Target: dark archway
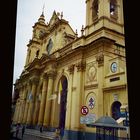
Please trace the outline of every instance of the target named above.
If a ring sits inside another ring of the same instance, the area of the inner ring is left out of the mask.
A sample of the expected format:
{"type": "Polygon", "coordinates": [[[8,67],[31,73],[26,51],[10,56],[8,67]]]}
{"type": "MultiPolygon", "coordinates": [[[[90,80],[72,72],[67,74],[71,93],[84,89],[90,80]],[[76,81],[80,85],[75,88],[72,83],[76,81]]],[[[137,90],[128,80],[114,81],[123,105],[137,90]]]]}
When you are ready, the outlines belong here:
{"type": "Polygon", "coordinates": [[[66,110],[67,96],[67,92],[68,82],[66,77],[64,76],[62,76],[60,80],[61,83],[60,84],[62,85],[62,89],[60,99],[61,97],[60,102],[60,112],[59,117],[60,115],[59,120],[59,127],[60,129],[64,129],[65,128],[65,124],[66,110]]]}
{"type": "Polygon", "coordinates": [[[114,101],[111,108],[112,112],[112,118],[116,119],[115,120],[119,119],[121,114],[120,111],[121,103],[119,101],[115,101],[115,103],[114,101]]]}

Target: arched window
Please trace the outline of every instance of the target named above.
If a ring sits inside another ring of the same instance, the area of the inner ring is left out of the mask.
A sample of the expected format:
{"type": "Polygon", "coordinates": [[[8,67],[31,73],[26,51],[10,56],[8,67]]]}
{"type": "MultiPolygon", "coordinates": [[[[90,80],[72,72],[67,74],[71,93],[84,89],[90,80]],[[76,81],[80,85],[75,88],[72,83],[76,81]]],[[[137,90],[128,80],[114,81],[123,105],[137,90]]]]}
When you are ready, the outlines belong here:
{"type": "Polygon", "coordinates": [[[48,55],[49,55],[51,50],[53,46],[53,44],[52,39],[50,39],[46,49],[47,49],[48,55]]]}
{"type": "Polygon", "coordinates": [[[115,120],[119,119],[121,114],[120,111],[121,103],[119,101],[115,101],[115,103],[114,101],[111,108],[112,112],[112,118],[116,119],[115,120]]]}
{"type": "Polygon", "coordinates": [[[113,16],[117,17],[117,1],[115,0],[110,0],[110,15],[113,16]]]}
{"type": "Polygon", "coordinates": [[[94,21],[98,16],[98,6],[99,8],[98,4],[98,0],[93,0],[92,7],[92,16],[94,21]]]}

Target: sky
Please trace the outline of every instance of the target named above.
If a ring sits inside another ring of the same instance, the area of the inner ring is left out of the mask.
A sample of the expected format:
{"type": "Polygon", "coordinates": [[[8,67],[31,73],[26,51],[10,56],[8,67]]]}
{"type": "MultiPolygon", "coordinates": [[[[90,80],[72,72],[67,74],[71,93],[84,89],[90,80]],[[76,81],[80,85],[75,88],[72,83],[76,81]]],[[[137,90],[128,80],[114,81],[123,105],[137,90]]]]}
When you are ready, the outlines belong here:
{"type": "Polygon", "coordinates": [[[67,20],[74,31],[77,29],[79,36],[81,32],[82,31],[80,31],[83,24],[85,27],[86,17],[86,5],[85,0],[18,0],[17,6],[17,10],[16,29],[15,48],[14,63],[14,69],[13,80],[13,84],[15,83],[16,79],[18,79],[24,68],[25,62],[26,61],[27,45],[32,37],[32,27],[38,20],[41,14],[42,14],[43,8],[44,6],[44,11],[45,21],[46,23],[49,22],[54,10],[57,12],[63,12],[63,19],[67,20]]]}

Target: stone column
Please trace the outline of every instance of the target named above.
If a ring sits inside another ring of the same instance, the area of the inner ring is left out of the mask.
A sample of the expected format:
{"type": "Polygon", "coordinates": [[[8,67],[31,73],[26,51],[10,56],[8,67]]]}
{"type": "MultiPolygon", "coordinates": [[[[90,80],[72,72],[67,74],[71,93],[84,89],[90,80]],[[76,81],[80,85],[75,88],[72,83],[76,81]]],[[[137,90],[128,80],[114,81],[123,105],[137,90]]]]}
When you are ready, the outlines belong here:
{"type": "Polygon", "coordinates": [[[68,89],[67,96],[67,107],[66,116],[65,127],[68,131],[70,129],[71,121],[72,118],[71,117],[72,103],[72,90],[73,84],[74,70],[75,65],[73,64],[68,67],[69,75],[68,89]]]}
{"type": "Polygon", "coordinates": [[[32,121],[34,109],[35,99],[36,89],[38,81],[38,78],[37,77],[33,77],[31,80],[32,84],[31,94],[31,98],[29,102],[29,111],[27,119],[27,123],[30,124],[32,124],[32,121]]]}
{"type": "Polygon", "coordinates": [[[16,116],[17,108],[17,103],[15,106],[15,109],[13,117],[13,122],[15,125],[16,120],[16,116]]]}
{"type": "Polygon", "coordinates": [[[52,95],[53,89],[53,85],[55,73],[56,72],[50,71],[47,73],[48,79],[48,84],[47,95],[45,109],[44,120],[43,125],[46,126],[50,126],[50,122],[51,110],[51,100],[49,100],[50,96],[52,95]]]}
{"type": "Polygon", "coordinates": [[[25,98],[25,85],[24,85],[21,90],[21,98],[20,102],[21,106],[20,104],[20,109],[19,122],[22,123],[23,121],[23,117],[25,105],[24,96],[25,98]]]}
{"type": "Polygon", "coordinates": [[[38,125],[42,125],[43,124],[44,114],[46,101],[47,89],[47,85],[48,83],[46,74],[44,74],[43,79],[43,85],[41,97],[40,109],[39,112],[38,125]]]}
{"type": "Polygon", "coordinates": [[[16,118],[17,122],[18,123],[19,123],[19,119],[20,111],[20,103],[21,105],[20,100],[19,98],[18,103],[18,107],[17,116],[17,120],[16,118]]]}
{"type": "Polygon", "coordinates": [[[23,111],[22,120],[23,125],[25,122],[24,115],[25,117],[26,109],[26,103],[27,99],[26,101],[28,93],[27,86],[26,84],[24,87],[23,101],[23,105],[22,103],[23,107],[23,111]]]}
{"type": "Polygon", "coordinates": [[[14,122],[15,124],[19,121],[17,119],[18,113],[18,103],[19,105],[18,101],[17,99],[16,106],[14,114],[14,122]]]}
{"type": "Polygon", "coordinates": [[[80,121],[81,111],[80,113],[81,109],[82,103],[83,98],[82,100],[83,92],[83,72],[85,69],[86,63],[82,61],[81,60],[78,64],[77,62],[76,68],[77,66],[77,76],[74,78],[76,78],[78,82],[76,82],[76,88],[75,92],[72,93],[72,109],[71,124],[71,129],[78,130],[80,129],[78,128],[81,128],[80,121]]]}
{"type": "Polygon", "coordinates": [[[104,60],[104,56],[102,51],[100,51],[96,58],[96,60],[98,63],[98,111],[99,109],[98,114],[98,118],[102,116],[103,116],[103,89],[102,91],[103,85],[103,76],[104,78],[103,73],[104,60]]]}
{"type": "Polygon", "coordinates": [[[31,91],[31,82],[29,81],[27,85],[27,91],[26,95],[27,94],[26,99],[25,103],[26,101],[25,105],[25,109],[23,119],[23,123],[25,124],[26,123],[27,125],[27,119],[29,107],[29,95],[31,91]]]}
{"type": "Polygon", "coordinates": [[[41,77],[39,84],[39,86],[38,86],[35,100],[35,110],[33,116],[33,125],[36,125],[38,120],[39,114],[40,100],[41,102],[40,97],[41,93],[39,92],[43,89],[41,89],[42,83],[42,79],[41,77]]]}
{"type": "Polygon", "coordinates": [[[19,108],[18,119],[18,123],[22,123],[19,121],[21,121],[22,109],[22,86],[20,85],[19,100],[19,108]]]}

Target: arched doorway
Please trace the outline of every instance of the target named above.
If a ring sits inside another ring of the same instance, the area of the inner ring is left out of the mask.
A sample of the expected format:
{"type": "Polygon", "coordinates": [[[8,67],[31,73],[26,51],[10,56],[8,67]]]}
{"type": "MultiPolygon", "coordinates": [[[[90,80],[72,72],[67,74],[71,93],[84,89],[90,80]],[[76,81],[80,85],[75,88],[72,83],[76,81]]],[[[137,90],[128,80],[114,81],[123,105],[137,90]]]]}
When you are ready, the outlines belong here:
{"type": "Polygon", "coordinates": [[[112,118],[116,119],[115,120],[119,119],[121,114],[120,111],[121,103],[119,101],[115,101],[115,103],[114,101],[111,108],[112,112],[112,118]]]}
{"type": "Polygon", "coordinates": [[[60,83],[62,88],[61,90],[60,97],[60,107],[59,122],[59,127],[60,129],[64,129],[65,128],[65,124],[66,110],[67,96],[67,92],[68,82],[66,77],[64,76],[62,76],[60,80],[60,81],[59,85],[60,83]]]}

